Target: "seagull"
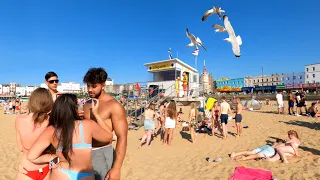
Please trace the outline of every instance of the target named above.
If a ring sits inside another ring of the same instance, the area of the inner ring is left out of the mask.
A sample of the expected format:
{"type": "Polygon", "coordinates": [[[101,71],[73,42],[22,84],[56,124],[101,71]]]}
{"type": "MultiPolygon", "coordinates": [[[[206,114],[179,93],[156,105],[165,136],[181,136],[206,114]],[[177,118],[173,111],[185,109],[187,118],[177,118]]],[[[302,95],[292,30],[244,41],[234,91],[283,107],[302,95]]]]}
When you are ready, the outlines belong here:
{"type": "Polygon", "coordinates": [[[215,24],[211,27],[216,28],[215,32],[226,32],[226,30],[223,26],[216,24],[215,24]]]}
{"type": "Polygon", "coordinates": [[[205,47],[203,45],[199,37],[196,38],[194,35],[189,32],[188,28],[186,29],[186,33],[187,37],[191,40],[191,43],[187,45],[189,47],[196,46],[197,49],[198,47],[199,44],[203,49],[207,51],[205,47]]]}
{"type": "Polygon", "coordinates": [[[217,13],[217,14],[221,20],[221,13],[224,12],[226,12],[220,8],[222,7],[216,6],[213,7],[213,8],[206,11],[201,20],[204,21],[209,17],[207,16],[213,15],[211,14],[217,13]]]}
{"type": "Polygon", "coordinates": [[[240,36],[238,36],[236,37],[233,27],[232,27],[227,15],[224,15],[223,17],[224,25],[226,30],[229,35],[229,37],[224,39],[226,41],[230,42],[232,46],[232,49],[237,59],[238,58],[241,56],[240,51],[240,45],[242,45],[242,40],[240,36]]]}

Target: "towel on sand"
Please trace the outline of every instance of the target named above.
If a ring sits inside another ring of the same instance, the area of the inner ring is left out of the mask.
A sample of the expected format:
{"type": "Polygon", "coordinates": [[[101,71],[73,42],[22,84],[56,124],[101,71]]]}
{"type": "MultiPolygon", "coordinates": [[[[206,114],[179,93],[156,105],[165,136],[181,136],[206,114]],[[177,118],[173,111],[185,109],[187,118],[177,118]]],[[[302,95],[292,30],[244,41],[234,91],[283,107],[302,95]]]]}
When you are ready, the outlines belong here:
{"type": "Polygon", "coordinates": [[[230,180],[271,180],[273,179],[272,172],[267,170],[257,169],[241,167],[237,167],[232,175],[229,179],[230,180]]]}

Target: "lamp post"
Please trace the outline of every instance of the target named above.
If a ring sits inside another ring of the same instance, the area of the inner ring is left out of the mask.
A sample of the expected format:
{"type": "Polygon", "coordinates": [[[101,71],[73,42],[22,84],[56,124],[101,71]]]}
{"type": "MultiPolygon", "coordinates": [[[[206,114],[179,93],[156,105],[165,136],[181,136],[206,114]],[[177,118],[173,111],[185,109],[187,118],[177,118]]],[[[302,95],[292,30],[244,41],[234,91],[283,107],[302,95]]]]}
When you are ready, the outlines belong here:
{"type": "Polygon", "coordinates": [[[264,94],[264,85],[263,76],[264,78],[263,72],[264,68],[263,70],[263,65],[262,67],[262,94],[264,94]]]}

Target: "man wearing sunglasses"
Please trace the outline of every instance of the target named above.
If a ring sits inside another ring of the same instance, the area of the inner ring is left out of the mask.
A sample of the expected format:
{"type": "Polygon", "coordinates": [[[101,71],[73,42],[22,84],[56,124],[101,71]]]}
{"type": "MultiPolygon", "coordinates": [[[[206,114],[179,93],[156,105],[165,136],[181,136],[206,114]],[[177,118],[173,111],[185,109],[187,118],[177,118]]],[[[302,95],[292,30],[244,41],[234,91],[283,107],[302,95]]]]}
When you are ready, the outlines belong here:
{"type": "Polygon", "coordinates": [[[59,81],[58,76],[55,72],[49,71],[51,72],[48,72],[45,76],[45,80],[46,80],[45,84],[47,85],[50,92],[52,96],[53,100],[54,101],[55,101],[58,95],[62,93],[59,93],[57,89],[59,81]]]}

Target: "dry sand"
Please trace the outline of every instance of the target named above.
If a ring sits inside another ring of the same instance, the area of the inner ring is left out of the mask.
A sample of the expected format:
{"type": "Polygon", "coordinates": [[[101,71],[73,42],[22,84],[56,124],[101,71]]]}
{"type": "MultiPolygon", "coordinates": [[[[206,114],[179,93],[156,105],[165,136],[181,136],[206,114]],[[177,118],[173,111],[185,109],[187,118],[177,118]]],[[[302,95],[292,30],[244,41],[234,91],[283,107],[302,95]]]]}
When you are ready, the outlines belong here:
{"type": "MultiPolygon", "coordinates": [[[[262,112],[277,110],[275,106],[264,106],[261,112],[252,112],[245,111],[243,114],[244,119],[242,124],[250,127],[247,129],[243,129],[243,135],[239,138],[229,135],[228,140],[223,140],[215,136],[210,136],[202,134],[198,134],[196,144],[192,144],[185,138],[190,138],[189,133],[184,133],[180,134],[180,128],[176,128],[172,148],[162,144],[159,138],[154,139],[150,148],[136,149],[144,132],[142,127],[137,131],[129,131],[127,155],[122,168],[122,179],[128,180],[141,179],[149,180],[156,179],[188,179],[192,180],[199,179],[219,179],[224,180],[229,178],[236,166],[241,166],[271,170],[279,180],[294,179],[300,180],[305,179],[320,179],[320,119],[305,117],[300,117],[267,113],[262,112]],[[286,138],[286,132],[291,129],[295,130],[299,133],[302,143],[299,149],[299,157],[289,158],[290,164],[284,164],[277,162],[256,161],[238,162],[233,161],[228,158],[228,154],[234,151],[249,150],[265,144],[270,141],[274,142],[276,138],[286,138]],[[209,163],[205,160],[206,156],[212,159],[219,157],[223,158],[222,162],[216,163],[209,163]]],[[[19,154],[15,139],[14,123],[15,115],[4,115],[2,110],[0,110],[0,145],[0,180],[14,179],[19,159],[19,154]]],[[[231,133],[235,132],[234,121],[230,121],[229,126],[229,130],[231,133]]]]}

